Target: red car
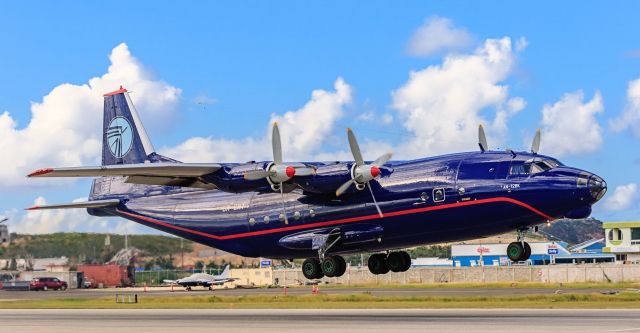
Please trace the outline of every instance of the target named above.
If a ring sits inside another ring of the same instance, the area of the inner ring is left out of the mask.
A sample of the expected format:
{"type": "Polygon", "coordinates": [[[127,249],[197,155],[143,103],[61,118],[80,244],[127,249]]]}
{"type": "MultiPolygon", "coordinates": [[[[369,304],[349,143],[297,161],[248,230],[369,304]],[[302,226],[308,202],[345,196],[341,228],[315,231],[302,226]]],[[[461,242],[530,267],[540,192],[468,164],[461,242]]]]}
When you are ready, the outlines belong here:
{"type": "Polygon", "coordinates": [[[35,278],[30,281],[30,290],[41,290],[46,291],[50,289],[57,290],[66,290],[68,286],[67,282],[59,280],[58,278],[50,277],[41,277],[39,278],[35,278]]]}

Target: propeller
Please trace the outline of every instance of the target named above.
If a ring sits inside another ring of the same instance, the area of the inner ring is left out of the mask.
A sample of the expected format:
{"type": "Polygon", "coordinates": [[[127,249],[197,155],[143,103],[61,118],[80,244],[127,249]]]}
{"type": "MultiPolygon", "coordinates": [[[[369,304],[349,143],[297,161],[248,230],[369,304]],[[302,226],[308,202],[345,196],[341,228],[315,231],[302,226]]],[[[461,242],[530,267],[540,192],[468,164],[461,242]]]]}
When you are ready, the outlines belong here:
{"type": "Polygon", "coordinates": [[[0,217],[0,223],[2,223],[6,221],[8,221],[9,218],[7,217],[0,217]]]}
{"type": "Polygon", "coordinates": [[[276,121],[273,125],[272,137],[273,161],[267,165],[264,169],[250,170],[244,174],[244,178],[247,180],[267,179],[274,191],[280,191],[282,198],[282,205],[285,224],[288,224],[285,206],[283,184],[295,176],[309,176],[315,173],[315,169],[306,166],[306,165],[298,163],[289,165],[283,163],[280,130],[276,121]]]}
{"type": "Polygon", "coordinates": [[[537,129],[536,133],[533,139],[531,147],[531,151],[533,154],[537,154],[539,150],[540,147],[541,133],[540,129],[537,129]]]}
{"type": "MultiPolygon", "coordinates": [[[[482,124],[480,124],[478,128],[478,140],[479,140],[478,144],[482,153],[489,149],[488,146],[486,136],[482,124]]],[[[537,129],[531,145],[531,150],[530,148],[531,153],[536,154],[538,153],[540,148],[541,134],[541,130],[537,129]]]]}
{"type": "Polygon", "coordinates": [[[336,196],[340,196],[353,185],[359,190],[363,190],[365,186],[369,188],[372,198],[379,215],[382,219],[383,215],[382,212],[376,200],[371,186],[369,182],[380,175],[380,166],[384,165],[392,157],[392,153],[386,153],[377,158],[372,164],[365,164],[358,144],[355,136],[352,130],[348,127],[347,131],[350,148],[355,162],[352,167],[351,172],[351,179],[340,186],[336,191],[336,196]]]}
{"type": "Polygon", "coordinates": [[[478,144],[482,153],[488,150],[488,146],[486,136],[482,124],[480,124],[478,130],[478,134],[479,140],[478,144]]]}

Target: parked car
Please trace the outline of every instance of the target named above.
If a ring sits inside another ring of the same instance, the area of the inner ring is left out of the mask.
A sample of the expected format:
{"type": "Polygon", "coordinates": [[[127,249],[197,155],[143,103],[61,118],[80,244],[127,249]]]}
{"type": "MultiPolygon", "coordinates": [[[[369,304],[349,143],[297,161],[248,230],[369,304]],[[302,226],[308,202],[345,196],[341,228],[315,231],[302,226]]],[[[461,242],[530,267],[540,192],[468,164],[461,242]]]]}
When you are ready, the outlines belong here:
{"type": "Polygon", "coordinates": [[[41,290],[46,291],[50,289],[55,290],[66,290],[68,287],[67,282],[59,280],[58,278],[52,277],[42,277],[38,278],[35,278],[30,281],[30,290],[41,290]]]}

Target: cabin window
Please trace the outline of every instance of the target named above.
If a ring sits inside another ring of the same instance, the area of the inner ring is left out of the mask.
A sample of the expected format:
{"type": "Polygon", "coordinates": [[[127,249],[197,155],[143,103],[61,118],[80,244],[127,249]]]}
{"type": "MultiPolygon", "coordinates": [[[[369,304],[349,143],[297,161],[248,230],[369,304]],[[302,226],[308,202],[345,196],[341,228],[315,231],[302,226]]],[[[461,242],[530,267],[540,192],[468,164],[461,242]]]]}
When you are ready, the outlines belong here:
{"type": "Polygon", "coordinates": [[[256,222],[255,217],[254,219],[253,217],[249,219],[249,224],[252,226],[256,224],[256,222]]]}
{"type": "Polygon", "coordinates": [[[285,220],[285,215],[284,213],[280,213],[279,216],[279,220],[282,222],[286,221],[285,220]]]}
{"type": "Polygon", "coordinates": [[[268,224],[270,221],[270,217],[268,216],[264,216],[263,220],[265,224],[268,224]]]}
{"type": "Polygon", "coordinates": [[[426,202],[429,198],[428,194],[426,192],[422,192],[420,196],[420,200],[424,202],[426,202]]]}
{"type": "Polygon", "coordinates": [[[441,202],[445,200],[445,192],[443,188],[437,188],[433,190],[433,198],[434,202],[441,202]]]}
{"type": "Polygon", "coordinates": [[[294,219],[296,220],[299,220],[301,216],[301,213],[299,211],[295,211],[293,217],[294,215],[294,219]]]}

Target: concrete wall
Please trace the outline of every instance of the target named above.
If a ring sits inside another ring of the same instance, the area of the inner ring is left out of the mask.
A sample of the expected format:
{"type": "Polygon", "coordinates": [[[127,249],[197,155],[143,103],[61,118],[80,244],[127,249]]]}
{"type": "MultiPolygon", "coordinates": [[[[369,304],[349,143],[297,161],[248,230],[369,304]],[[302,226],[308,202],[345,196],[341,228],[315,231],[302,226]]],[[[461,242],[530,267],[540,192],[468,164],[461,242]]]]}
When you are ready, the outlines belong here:
{"type": "MultiPolygon", "coordinates": [[[[640,282],[640,265],[624,265],[608,264],[596,265],[591,264],[587,265],[561,265],[539,266],[497,266],[475,267],[449,267],[411,268],[408,272],[398,273],[390,273],[382,275],[373,275],[365,268],[352,267],[340,278],[324,278],[323,281],[339,284],[359,284],[376,283],[380,284],[427,283],[443,283],[454,282],[459,283],[470,282],[479,283],[502,282],[541,282],[556,283],[579,282],[640,282]]],[[[299,269],[282,269],[273,271],[273,284],[290,285],[302,283],[307,280],[299,269]]]]}

